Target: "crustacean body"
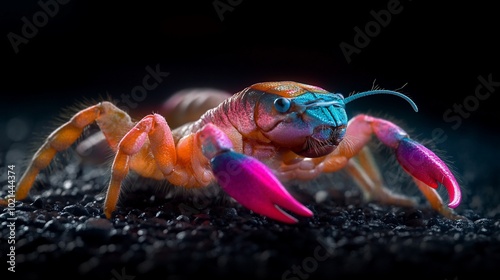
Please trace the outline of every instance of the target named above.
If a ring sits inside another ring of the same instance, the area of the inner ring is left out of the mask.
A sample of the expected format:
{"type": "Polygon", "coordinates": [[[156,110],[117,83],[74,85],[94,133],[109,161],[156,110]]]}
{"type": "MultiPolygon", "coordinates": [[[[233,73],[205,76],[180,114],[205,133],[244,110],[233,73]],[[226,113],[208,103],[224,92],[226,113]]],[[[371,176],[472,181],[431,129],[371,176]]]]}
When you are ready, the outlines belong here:
{"type": "Polygon", "coordinates": [[[79,138],[86,127],[96,122],[115,155],[111,168],[111,176],[104,204],[104,213],[109,219],[116,207],[123,181],[131,169],[143,177],[168,181],[177,187],[198,188],[207,186],[215,182],[232,198],[254,212],[285,223],[294,223],[298,220],[289,213],[311,218],[312,212],[289,194],[282,182],[293,179],[304,180],[312,179],[324,173],[345,169],[350,173],[363,191],[366,198],[385,203],[400,205],[413,205],[414,201],[402,195],[393,194],[385,187],[377,166],[366,147],[374,135],[384,144],[394,150],[397,159],[405,171],[411,175],[418,187],[436,211],[449,218],[457,218],[452,209],[459,205],[461,198],[460,188],[452,173],[443,161],[430,150],[410,138],[404,130],[389,121],[366,115],[358,115],[349,120],[345,110],[346,103],[362,96],[377,94],[392,94],[406,99],[416,110],[416,106],[409,98],[395,91],[377,90],[361,93],[344,98],[341,94],[331,93],[319,87],[293,82],[284,81],[257,83],[231,96],[214,108],[207,111],[197,120],[183,125],[172,130],[164,117],[158,114],[150,114],[135,122],[124,112],[109,102],[102,102],[82,110],[51,134],[34,156],[18,185],[16,193],[16,200],[26,199],[39,171],[46,168],[56,153],[67,149],[79,138]],[[449,192],[449,202],[446,206],[435,189],[442,184],[449,192]]]}

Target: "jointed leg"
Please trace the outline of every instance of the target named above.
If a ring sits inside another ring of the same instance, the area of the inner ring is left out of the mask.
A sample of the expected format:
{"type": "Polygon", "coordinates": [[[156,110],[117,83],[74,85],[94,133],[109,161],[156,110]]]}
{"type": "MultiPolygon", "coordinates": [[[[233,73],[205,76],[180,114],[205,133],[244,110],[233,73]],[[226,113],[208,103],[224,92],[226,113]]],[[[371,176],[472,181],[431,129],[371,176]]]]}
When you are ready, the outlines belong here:
{"type": "MultiPolygon", "coordinates": [[[[16,190],[16,200],[21,200],[26,198],[39,172],[47,167],[56,154],[70,147],[81,135],[86,127],[96,121],[105,134],[109,144],[113,147],[114,143],[123,136],[123,132],[131,128],[132,124],[129,116],[109,102],[103,102],[82,110],[75,114],[69,121],[65,123],[49,135],[44,143],[34,155],[27,169],[19,181],[16,190]]],[[[0,205],[4,204],[6,200],[0,200],[0,205]]]]}
{"type": "Polygon", "coordinates": [[[48,166],[56,153],[65,150],[75,142],[81,135],[85,127],[89,125],[97,119],[102,112],[101,106],[99,103],[98,105],[92,106],[79,112],[66,123],[50,134],[45,142],[39,150],[35,154],[25,173],[23,175],[19,181],[16,191],[16,200],[21,200],[26,198],[36,178],[40,171],[48,166]]]}
{"type": "Polygon", "coordinates": [[[122,139],[119,143],[116,155],[112,165],[111,180],[108,187],[104,207],[104,213],[109,219],[116,206],[119,197],[121,185],[123,180],[129,172],[131,157],[138,153],[149,140],[150,148],[156,162],[156,166],[166,178],[172,173],[175,164],[177,160],[176,155],[175,144],[170,130],[164,118],[159,115],[155,114],[146,116],[133,127],[122,139]]]}
{"type": "Polygon", "coordinates": [[[440,196],[435,189],[431,188],[426,184],[419,180],[414,178],[414,182],[415,182],[419,189],[430,203],[431,207],[444,216],[450,219],[466,219],[466,218],[462,216],[455,213],[450,208],[446,207],[442,200],[440,196]]]}
{"type": "Polygon", "coordinates": [[[358,156],[349,160],[346,166],[346,170],[353,178],[363,192],[364,197],[367,202],[373,200],[392,205],[409,206],[415,206],[415,201],[408,197],[394,193],[385,186],[379,170],[368,148],[369,147],[364,147],[360,152],[358,156]]]}
{"type": "Polygon", "coordinates": [[[380,187],[384,185],[382,176],[380,171],[370,150],[368,146],[364,146],[356,157],[358,160],[361,166],[361,168],[363,168],[367,174],[371,179],[372,180],[375,187],[380,187]]]}

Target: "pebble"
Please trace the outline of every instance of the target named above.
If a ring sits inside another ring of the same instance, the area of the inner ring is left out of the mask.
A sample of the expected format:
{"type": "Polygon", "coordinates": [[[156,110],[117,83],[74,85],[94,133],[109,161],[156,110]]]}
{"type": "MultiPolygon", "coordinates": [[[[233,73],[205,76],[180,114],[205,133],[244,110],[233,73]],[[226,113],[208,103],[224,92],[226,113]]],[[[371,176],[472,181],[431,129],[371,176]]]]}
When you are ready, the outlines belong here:
{"type": "Polygon", "coordinates": [[[61,210],[67,212],[76,216],[84,216],[89,215],[88,211],[86,210],[84,206],[75,204],[73,205],[68,205],[61,210]]]}

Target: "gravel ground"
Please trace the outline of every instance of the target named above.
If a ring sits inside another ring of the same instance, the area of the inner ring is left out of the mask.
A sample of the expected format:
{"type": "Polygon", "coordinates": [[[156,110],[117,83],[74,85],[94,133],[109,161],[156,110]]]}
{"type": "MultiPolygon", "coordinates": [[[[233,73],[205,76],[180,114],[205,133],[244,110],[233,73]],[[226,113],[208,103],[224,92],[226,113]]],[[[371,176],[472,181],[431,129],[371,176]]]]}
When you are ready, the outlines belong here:
{"type": "MultiPolygon", "coordinates": [[[[400,279],[409,275],[437,279],[466,279],[479,273],[500,272],[500,214],[497,207],[491,208],[499,196],[490,197],[491,201],[483,200],[484,208],[473,207],[479,198],[474,196],[465,199],[465,205],[456,211],[469,219],[454,221],[445,219],[431,211],[425,205],[415,208],[404,208],[363,202],[359,192],[341,175],[327,176],[307,186],[292,185],[290,189],[295,196],[315,213],[312,219],[301,219],[297,225],[284,225],[255,214],[228,199],[214,187],[201,195],[174,192],[151,181],[131,176],[119,208],[111,220],[105,219],[101,208],[104,198],[103,192],[109,173],[106,168],[83,163],[70,156],[60,160],[59,167],[39,175],[39,182],[32,190],[30,199],[15,204],[15,270],[20,279],[47,279],[59,275],[74,279],[148,279],[158,274],[163,279],[197,279],[201,276],[209,276],[221,279],[336,279],[371,276],[380,276],[400,279]],[[343,180],[345,184],[327,189],[321,188],[329,182],[343,180]]],[[[1,230],[1,252],[9,252],[9,245],[5,242],[9,235],[10,214],[5,208],[0,216],[1,230]]],[[[1,253],[1,262],[6,265],[6,253],[1,253]]]]}

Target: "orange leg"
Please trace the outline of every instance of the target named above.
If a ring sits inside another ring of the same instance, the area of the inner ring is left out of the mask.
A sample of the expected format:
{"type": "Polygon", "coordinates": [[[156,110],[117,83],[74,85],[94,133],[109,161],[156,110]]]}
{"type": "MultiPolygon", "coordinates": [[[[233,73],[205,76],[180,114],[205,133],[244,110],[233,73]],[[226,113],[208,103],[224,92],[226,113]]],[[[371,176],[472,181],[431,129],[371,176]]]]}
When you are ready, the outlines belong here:
{"type": "Polygon", "coordinates": [[[111,214],[115,209],[119,196],[121,185],[123,180],[129,172],[130,164],[130,157],[138,153],[145,144],[149,143],[149,148],[153,155],[156,166],[166,178],[172,173],[175,164],[177,160],[174,140],[171,132],[164,118],[159,115],[155,114],[146,116],[133,127],[122,139],[118,145],[118,149],[112,165],[112,169],[111,180],[108,187],[104,208],[104,212],[107,218],[110,218],[111,214]]]}
{"type": "MultiPolygon", "coordinates": [[[[122,137],[124,131],[128,130],[132,124],[130,118],[122,111],[117,108],[109,102],[103,102],[87,108],[76,113],[69,121],[65,123],[49,135],[44,143],[38,150],[33,157],[27,169],[19,181],[17,186],[15,200],[22,200],[26,198],[40,171],[46,168],[57,153],[69,148],[82,134],[84,129],[95,121],[99,124],[102,130],[106,135],[109,143],[112,147],[116,141],[122,137]]],[[[0,205],[4,205],[6,200],[0,200],[0,205]]]]}
{"type": "Polygon", "coordinates": [[[81,111],[73,117],[66,123],[50,134],[45,142],[42,146],[35,154],[25,173],[24,173],[19,182],[17,187],[15,196],[16,200],[21,200],[26,198],[36,178],[40,171],[48,166],[56,153],[65,150],[75,142],[79,138],[82,133],[84,128],[96,120],[101,112],[100,105],[95,105],[81,111]]]}
{"type": "Polygon", "coordinates": [[[363,192],[364,197],[366,201],[377,201],[388,204],[403,206],[415,206],[416,202],[412,199],[402,195],[394,193],[386,187],[377,166],[372,157],[367,147],[366,147],[361,150],[359,155],[349,160],[346,166],[346,171],[352,176],[354,180],[363,192]]]}
{"type": "Polygon", "coordinates": [[[422,182],[415,178],[414,181],[420,190],[430,203],[431,207],[444,216],[452,220],[461,219],[465,220],[468,219],[463,216],[457,214],[449,208],[445,206],[440,196],[435,189],[429,188],[426,184],[422,182]]]}

